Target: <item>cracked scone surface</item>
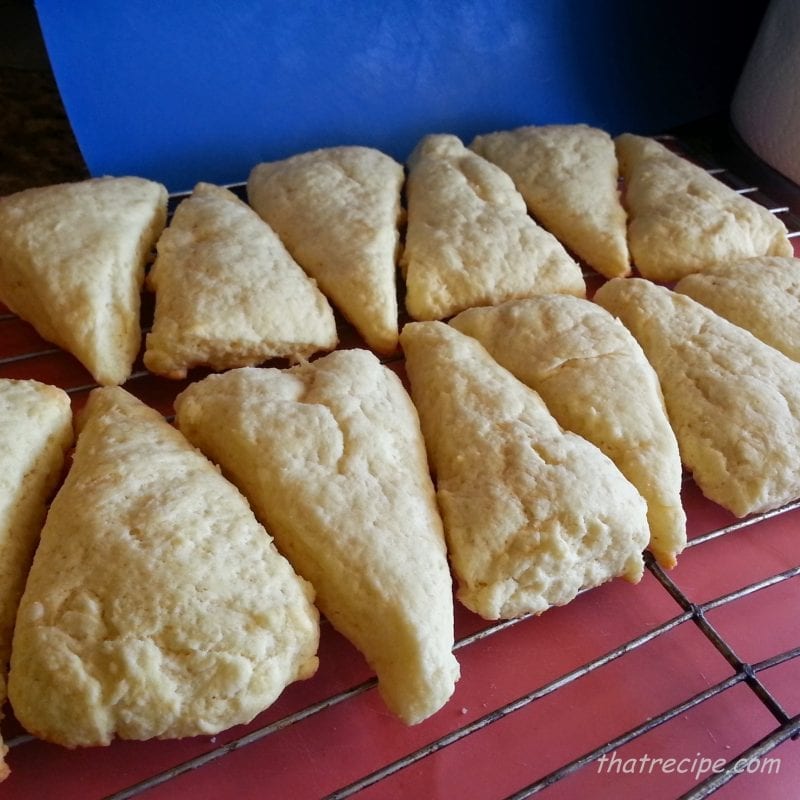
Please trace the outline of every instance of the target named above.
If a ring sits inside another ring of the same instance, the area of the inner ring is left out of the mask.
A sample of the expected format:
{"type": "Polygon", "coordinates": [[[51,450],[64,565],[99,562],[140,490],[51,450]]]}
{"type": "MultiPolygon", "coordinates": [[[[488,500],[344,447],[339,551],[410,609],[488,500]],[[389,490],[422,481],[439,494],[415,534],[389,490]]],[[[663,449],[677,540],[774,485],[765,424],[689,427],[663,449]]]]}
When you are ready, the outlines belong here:
{"type": "Polygon", "coordinates": [[[102,385],[115,385],[127,380],[140,345],[140,296],[146,260],[166,221],[167,191],[161,184],[135,177],[89,179],[81,182],[28,189],[0,200],[0,299],[14,312],[33,325],[41,336],[72,353],[102,385]]]}
{"type": "Polygon", "coordinates": [[[528,386],[537,391],[560,425],[592,442],[610,458],[647,501],[650,532],[650,548],[662,566],[672,567],[686,542],[686,518],[681,501],[682,470],[677,441],[668,421],[658,379],[633,336],[622,324],[597,304],[578,298],[554,295],[507,302],[496,307],[466,310],[451,320],[452,327],[477,339],[498,362],[528,386]]]}
{"type": "Polygon", "coordinates": [[[508,175],[498,167],[464,147],[457,137],[443,134],[423,137],[410,157],[407,184],[408,224],[401,264],[406,283],[406,309],[417,320],[443,319],[472,306],[491,305],[509,299],[547,293],[562,293],[585,296],[585,287],[580,268],[554,236],[539,226],[528,216],[525,202],[508,175]]]}
{"type": "Polygon", "coordinates": [[[184,391],[175,402],[179,428],[238,484],[297,571],[314,585],[320,610],[364,655],[377,674],[379,691],[390,709],[407,723],[417,723],[439,709],[451,695],[460,670],[452,652],[454,638],[452,588],[442,530],[416,412],[398,377],[366,350],[340,351],[289,370],[243,369],[207,378],[184,391]]]}
{"type": "Polygon", "coordinates": [[[79,435],[71,471],[51,507],[22,600],[13,641],[9,694],[17,718],[33,735],[70,747],[108,744],[115,735],[125,739],[170,738],[214,733],[250,719],[273,702],[288,682],[312,675],[317,666],[318,614],[311,601],[312,590],[280,555],[238,491],[164,419],[120,388],[93,391],[79,421],[79,435]]]}
{"type": "Polygon", "coordinates": [[[581,437],[562,430],[538,395],[499,365],[477,341],[441,322],[408,323],[401,333],[401,343],[436,482],[452,566],[458,581],[458,597],[467,607],[488,619],[509,618],[570,602],[580,589],[596,586],[618,575],[636,583],[643,573],[642,551],[649,541],[645,501],[602,452],[581,437]]]}
{"type": "Polygon", "coordinates": [[[617,160],[613,140],[605,131],[582,124],[529,126],[477,136],[470,144],[470,149],[497,165],[510,175],[534,217],[576,255],[606,277],[621,277],[631,273],[626,235],[626,215],[619,198],[617,160]]]}
{"type": "Polygon", "coordinates": [[[793,258],[763,257],[715,267],[702,273],[692,274],[680,280],[674,290],[689,296],[735,324],[748,330],[760,339],[800,363],[800,260],[793,258]]]}
{"type": "Polygon", "coordinates": [[[157,292],[153,327],[146,340],[145,365],[153,372],[173,378],[184,378],[189,368],[204,364],[216,370],[256,364],[273,357],[304,358],[319,350],[332,350],[338,342],[333,311],[313,280],[295,263],[275,232],[251,209],[227,189],[201,182],[178,207],[169,226],[158,241],[158,256],[147,278],[148,286],[157,292]]]}
{"type": "MultiPolygon", "coordinates": [[[[60,389],[31,380],[1,379],[0,384],[0,707],[6,702],[6,679],[16,613],[46,513],[46,504],[60,476],[64,457],[72,442],[72,412],[68,395],[60,389]]],[[[7,773],[2,758],[4,747],[0,737],[0,781],[7,773]]]]}
{"type": "Polygon", "coordinates": [[[403,167],[387,155],[373,148],[354,146],[343,146],[310,151],[281,161],[258,164],[251,171],[247,185],[248,201],[280,236],[293,256],[318,282],[321,288],[362,336],[368,346],[380,353],[390,354],[397,348],[398,314],[396,270],[402,216],[401,191],[404,179],[403,167]]]}
{"type": "Polygon", "coordinates": [[[758,256],[791,256],[793,252],[784,223],[762,206],[741,195],[713,177],[704,169],[675,154],[654,139],[623,133],[615,141],[621,173],[625,182],[624,204],[628,213],[628,240],[632,259],[641,275],[655,281],[674,281],[690,273],[702,271],[713,265],[758,256]]]}
{"type": "Polygon", "coordinates": [[[781,506],[800,495],[800,365],[773,348],[688,297],[641,279],[616,279],[604,285],[595,295],[596,301],[619,318],[635,336],[659,376],[668,414],[679,444],[681,456],[703,494],[740,517],[781,506]]]}

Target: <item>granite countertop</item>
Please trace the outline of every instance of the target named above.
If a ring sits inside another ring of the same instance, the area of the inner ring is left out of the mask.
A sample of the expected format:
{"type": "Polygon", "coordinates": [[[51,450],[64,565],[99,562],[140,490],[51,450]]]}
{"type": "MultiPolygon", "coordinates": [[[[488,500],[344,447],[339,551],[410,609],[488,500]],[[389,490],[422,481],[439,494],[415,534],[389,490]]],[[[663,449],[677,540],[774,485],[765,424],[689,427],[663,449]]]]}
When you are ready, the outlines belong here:
{"type": "Polygon", "coordinates": [[[0,66],[0,108],[4,109],[0,117],[0,196],[30,187],[80,179],[88,177],[88,171],[78,148],[65,112],[52,74],[47,70],[34,70],[0,66]]]}
{"type": "Polygon", "coordinates": [[[39,26],[34,4],[31,0],[0,0],[0,196],[31,187],[86,178],[88,171],[74,137],[57,88],[39,26]]]}

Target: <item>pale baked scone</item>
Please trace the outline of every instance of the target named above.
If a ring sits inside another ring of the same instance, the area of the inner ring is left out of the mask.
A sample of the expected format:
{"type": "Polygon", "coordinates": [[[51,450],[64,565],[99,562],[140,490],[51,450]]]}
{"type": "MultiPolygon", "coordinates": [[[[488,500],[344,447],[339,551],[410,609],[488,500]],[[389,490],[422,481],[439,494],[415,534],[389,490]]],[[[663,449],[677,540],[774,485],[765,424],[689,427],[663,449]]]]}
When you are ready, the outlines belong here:
{"type": "Polygon", "coordinates": [[[116,736],[127,739],[170,738],[213,733],[247,721],[271,704],[289,682],[312,675],[317,668],[318,614],[312,602],[313,592],[279,553],[239,492],[162,417],[120,388],[95,389],[78,420],[79,434],[72,466],[50,509],[19,609],[12,647],[9,696],[17,718],[30,733],[68,747],[106,745],[116,736]]]}
{"type": "Polygon", "coordinates": [[[299,264],[317,280],[321,289],[358,331],[369,347],[380,353],[389,354],[396,350],[398,335],[398,315],[396,264],[399,248],[399,227],[402,215],[401,192],[404,176],[403,167],[389,156],[373,148],[343,145],[300,154],[281,161],[257,164],[252,170],[247,183],[248,200],[261,217],[276,231],[299,264]]]}
{"type": "Polygon", "coordinates": [[[299,360],[321,350],[332,350],[338,342],[333,310],[314,282],[293,260],[279,238],[259,216],[228,189],[200,182],[190,197],[182,201],[157,244],[157,258],[147,278],[148,286],[157,293],[152,332],[147,335],[144,363],[150,371],[172,378],[185,378],[188,369],[202,364],[217,370],[257,364],[275,356],[299,360]]]}
{"type": "Polygon", "coordinates": [[[800,364],[688,297],[641,279],[616,279],[603,286],[595,296],[596,301],[621,319],[636,337],[659,377],[669,418],[679,444],[681,456],[703,494],[740,517],[778,507],[800,496],[800,364]]]}
{"type": "Polygon", "coordinates": [[[378,689],[390,710],[411,725],[435,713],[450,698],[460,671],[452,652],[454,635],[452,588],[443,535],[416,412],[398,377],[366,350],[340,351],[289,370],[245,369],[212,376],[190,386],[175,400],[179,428],[238,484],[295,569],[314,585],[320,610],[363,654],[378,676],[378,689]]]}
{"type": "Polygon", "coordinates": [[[617,160],[613,141],[606,131],[582,124],[529,126],[477,136],[470,145],[470,149],[497,165],[510,175],[533,216],[584,262],[606,277],[623,277],[631,272],[626,233],[626,215],[619,198],[617,160]]]}
{"type": "Polygon", "coordinates": [[[406,282],[406,309],[417,320],[443,319],[469,307],[495,304],[510,299],[548,293],[565,293],[585,297],[585,286],[580,268],[554,236],[539,226],[528,216],[524,200],[503,170],[466,148],[456,136],[442,134],[426,136],[420,141],[409,159],[409,174],[406,186],[408,217],[405,247],[400,263],[406,282]]]}
{"type": "MultiPolygon", "coordinates": [[[[14,380],[0,379],[0,706],[4,705],[6,697],[6,680],[16,613],[46,514],[47,502],[60,477],[64,457],[73,439],[71,406],[68,395],[60,389],[31,380],[14,380]]],[[[2,760],[3,744],[0,738],[0,781],[9,773],[2,760]]]]}
{"type": "Polygon", "coordinates": [[[620,171],[625,183],[623,199],[628,213],[628,242],[633,262],[642,276],[658,281],[671,282],[693,272],[700,272],[714,265],[757,256],[791,256],[793,252],[784,223],[765,208],[737,192],[710,175],[707,171],[676,154],[654,139],[625,133],[615,139],[620,171]]]}
{"type": "Polygon", "coordinates": [[[735,324],[748,330],[760,339],[796,361],[800,361],[800,259],[775,257],[761,257],[715,267],[703,272],[686,276],[677,283],[674,290],[691,297],[735,324]]]}
{"type": "Polygon", "coordinates": [[[122,384],[130,374],[141,342],[139,311],[145,263],[166,221],[167,191],[161,184],[135,177],[94,179],[25,190],[0,199],[0,299],[14,312],[33,325],[41,336],[72,353],[101,385],[122,384]]]}
{"type": "Polygon", "coordinates": [[[477,339],[500,364],[538,393],[560,425],[598,446],[647,501],[650,533],[649,548],[663,567],[672,568],[686,543],[686,519],[681,500],[682,469],[677,441],[667,418],[658,379],[635,339],[625,327],[601,307],[581,298],[553,295],[508,302],[499,306],[466,310],[451,320],[452,327],[477,339]]]}
{"type": "Polygon", "coordinates": [[[458,581],[458,598],[469,608],[487,619],[510,618],[570,602],[582,588],[594,587],[618,575],[636,583],[643,574],[642,552],[649,540],[645,502],[608,457],[585,439],[561,429],[538,394],[501,367],[476,340],[441,322],[408,323],[401,332],[401,344],[436,483],[451,562],[458,581]]]}

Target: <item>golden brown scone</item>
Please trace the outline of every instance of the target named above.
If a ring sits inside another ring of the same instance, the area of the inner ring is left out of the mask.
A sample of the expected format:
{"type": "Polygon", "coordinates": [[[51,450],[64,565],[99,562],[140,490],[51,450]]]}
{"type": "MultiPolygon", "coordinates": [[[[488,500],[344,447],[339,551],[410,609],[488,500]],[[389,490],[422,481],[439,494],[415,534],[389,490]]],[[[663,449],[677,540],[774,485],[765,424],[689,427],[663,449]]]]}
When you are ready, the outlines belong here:
{"type": "Polygon", "coordinates": [[[312,590],[280,555],[238,491],[162,417],[120,388],[95,389],[78,421],[79,435],[72,467],[49,512],[19,610],[12,648],[9,694],[17,719],[35,736],[70,747],[108,744],[115,735],[126,739],[171,738],[213,733],[249,720],[273,702],[288,682],[313,675],[317,665],[318,615],[312,603],[312,590]]]}
{"type": "Polygon", "coordinates": [[[185,378],[188,369],[202,364],[217,370],[256,364],[276,356],[299,360],[319,350],[332,350],[338,341],[332,308],[317,286],[293,260],[276,234],[257,214],[227,189],[200,182],[189,197],[178,206],[170,225],[158,241],[158,255],[148,278],[148,286],[157,292],[153,330],[148,335],[144,363],[152,372],[173,378],[185,378]]]}
{"type": "Polygon", "coordinates": [[[189,387],[175,400],[179,427],[242,488],[262,521],[268,525],[282,551],[300,573],[314,584],[322,613],[362,652],[377,674],[379,690],[390,710],[411,725],[436,712],[450,698],[460,671],[453,654],[453,613],[452,588],[443,535],[416,412],[398,377],[366,350],[341,351],[289,370],[244,369],[209,377],[189,387]]]}
{"type": "MultiPolygon", "coordinates": [[[[6,679],[16,613],[46,513],[46,504],[61,474],[64,456],[73,441],[72,416],[69,396],[58,388],[30,380],[0,380],[0,707],[6,702],[6,679]]],[[[3,744],[0,738],[0,780],[7,776],[8,770],[2,762],[3,744]]]]}
{"type": "Polygon", "coordinates": [[[800,260],[792,258],[763,257],[715,267],[702,273],[686,276],[675,286],[675,290],[691,297],[735,324],[748,330],[760,339],[796,361],[800,361],[800,260]]]}
{"type": "Polygon", "coordinates": [[[594,587],[618,575],[637,583],[643,572],[642,551],[649,541],[645,501],[602,452],[581,437],[562,430],[536,392],[527,387],[497,363],[477,341],[440,322],[408,323],[401,333],[401,344],[431,463],[437,479],[437,494],[443,517],[451,562],[458,581],[458,597],[466,606],[487,619],[510,618],[570,602],[582,588],[594,587]]]}
{"type": "Polygon", "coordinates": [[[33,325],[42,337],[71,352],[102,385],[115,385],[126,381],[139,350],[141,337],[139,310],[145,262],[166,221],[167,192],[163,185],[135,177],[103,178],[29,189],[0,199],[0,299],[14,312],[33,325]]]}
{"type": "Polygon", "coordinates": [[[686,518],[681,501],[682,468],[677,442],[666,415],[658,378],[629,330],[598,305],[579,298],[553,295],[508,302],[496,307],[466,310],[449,322],[454,328],[477,339],[501,365],[538,393],[560,425],[590,441],[604,452],[647,501],[651,550],[663,567],[673,567],[686,542],[686,518]]]}
{"type": "Polygon", "coordinates": [[[401,190],[404,178],[403,167],[387,155],[373,148],[354,146],[342,146],[303,153],[281,161],[259,164],[251,171],[247,185],[248,201],[280,236],[295,259],[311,275],[334,304],[359,332],[369,347],[380,353],[389,354],[396,350],[398,335],[398,314],[396,272],[401,214],[401,190]]]}
{"type": "Polygon", "coordinates": [[[529,126],[477,136],[470,145],[470,149],[492,162],[509,174],[534,217],[584,262],[606,277],[622,277],[631,271],[626,236],[626,215],[620,201],[618,187],[618,167],[613,140],[605,131],[582,124],[529,126]]]}
{"type": "Polygon", "coordinates": [[[409,159],[409,175],[406,187],[408,218],[405,248],[400,261],[407,287],[406,308],[413,319],[430,320],[446,318],[469,307],[495,304],[509,299],[547,293],[563,293],[585,296],[585,286],[580,269],[554,236],[540,227],[528,216],[524,201],[509,176],[498,167],[467,149],[457,137],[450,135],[430,135],[421,140],[409,159]]]}
{"type": "Polygon", "coordinates": [[[714,265],[762,255],[791,256],[793,251],[784,224],[764,207],[739,194],[710,175],[706,170],[675,154],[654,139],[623,133],[615,140],[621,173],[625,182],[624,203],[628,213],[628,242],[634,264],[643,276],[658,281],[675,281],[690,273],[702,271],[714,265]]]}
{"type": "Polygon", "coordinates": [[[670,421],[677,437],[683,461],[706,496],[739,516],[775,508],[800,497],[800,365],[690,298],[641,279],[616,279],[601,287],[594,299],[622,320],[637,339],[659,377],[670,421]]]}

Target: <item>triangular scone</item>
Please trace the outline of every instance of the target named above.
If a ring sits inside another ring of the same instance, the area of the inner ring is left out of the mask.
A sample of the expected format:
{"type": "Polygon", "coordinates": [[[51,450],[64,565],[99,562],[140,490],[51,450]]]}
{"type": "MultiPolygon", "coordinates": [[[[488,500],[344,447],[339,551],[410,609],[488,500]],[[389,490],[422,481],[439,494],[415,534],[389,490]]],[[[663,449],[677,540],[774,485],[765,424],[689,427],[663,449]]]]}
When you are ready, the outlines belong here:
{"type": "MultiPolygon", "coordinates": [[[[60,476],[65,453],[72,443],[72,416],[69,396],[58,388],[33,381],[0,380],[0,707],[6,702],[6,677],[11,650],[12,637],[17,610],[46,513],[46,504],[60,476]]],[[[0,781],[9,773],[2,760],[3,746],[0,738],[0,781]]]]}
{"type": "Polygon", "coordinates": [[[682,470],[677,441],[667,418],[658,379],[635,339],[621,323],[596,304],[577,298],[555,295],[508,302],[496,307],[466,310],[449,323],[458,330],[477,339],[499,363],[527,385],[536,390],[560,425],[590,441],[606,454],[647,501],[650,532],[650,549],[663,567],[673,567],[686,542],[686,518],[681,501],[682,470]]]}
{"type": "Polygon", "coordinates": [[[17,718],[35,736],[70,747],[108,744],[115,735],[126,739],[171,738],[213,733],[250,720],[274,701],[287,683],[313,674],[317,666],[318,614],[311,601],[313,592],[278,552],[238,491],[160,415],[118,387],[94,390],[77,424],[80,430],[71,471],[51,506],[18,613],[12,648],[9,696],[17,718]]]}
{"type": "Polygon", "coordinates": [[[148,278],[148,286],[157,292],[153,329],[148,335],[144,363],[153,372],[173,378],[184,378],[189,368],[203,364],[217,370],[259,363],[273,357],[304,358],[319,350],[332,350],[338,341],[332,308],[317,286],[293,260],[279,238],[256,213],[227,189],[200,182],[189,197],[179,205],[169,226],[157,243],[158,256],[148,278]]]}
{"type": "Polygon", "coordinates": [[[540,227],[528,216],[525,203],[509,176],[498,167],[465,148],[457,137],[450,135],[431,135],[422,139],[410,157],[407,186],[408,224],[401,264],[407,286],[406,307],[413,319],[432,320],[445,318],[469,307],[495,304],[509,299],[547,293],[563,293],[585,296],[585,286],[580,268],[554,236],[540,227]]]}
{"type": "Polygon", "coordinates": [[[335,627],[362,652],[378,676],[378,687],[388,707],[406,723],[415,724],[438,710],[451,696],[460,671],[452,652],[454,634],[452,588],[443,535],[416,412],[398,377],[366,350],[340,351],[289,370],[243,369],[209,377],[185,390],[175,401],[179,427],[240,486],[286,556],[316,588],[319,607],[335,627]]]}
{"type": "Polygon", "coordinates": [[[688,297],[641,279],[615,279],[599,289],[594,299],[622,320],[636,337],[659,377],[669,417],[678,440],[682,459],[705,496],[741,516],[778,507],[800,496],[800,364],[688,297]]]}
{"type": "Polygon", "coordinates": [[[620,201],[618,187],[618,168],[613,139],[604,131],[584,124],[529,126],[477,136],[469,148],[494,163],[510,175],[532,214],[567,247],[587,264],[606,277],[620,277],[631,273],[626,235],[626,215],[620,201]]]}
{"type": "Polygon", "coordinates": [[[707,271],[687,276],[677,283],[675,290],[691,297],[735,324],[748,330],[760,339],[796,361],[800,361],[800,259],[775,257],[761,257],[715,267],[707,271]]]}
{"type": "Polygon", "coordinates": [[[41,336],[71,352],[87,369],[98,383],[112,385],[123,383],[129,375],[141,341],[139,310],[145,262],[165,224],[167,195],[164,185],[133,177],[92,179],[80,182],[28,189],[0,199],[0,299],[13,311],[33,325],[41,336]]]}
{"type": "Polygon", "coordinates": [[[690,273],[702,271],[713,265],[762,255],[791,256],[793,252],[784,223],[764,207],[733,190],[710,175],[707,171],[674,153],[654,139],[623,133],[615,141],[621,174],[625,182],[624,203],[628,213],[628,242],[633,262],[642,276],[659,281],[675,281],[690,273]]]}
{"type": "Polygon", "coordinates": [[[477,341],[438,321],[405,325],[400,340],[437,487],[452,566],[458,580],[458,597],[467,607],[488,619],[509,618],[570,602],[582,588],[594,587],[618,575],[636,583],[643,573],[642,552],[649,539],[645,501],[602,452],[581,437],[562,430],[539,396],[497,363],[477,341]]]}
{"type": "Polygon", "coordinates": [[[401,214],[401,190],[404,178],[403,167],[387,155],[373,148],[354,146],[342,146],[303,153],[282,161],[258,164],[251,172],[247,184],[248,201],[280,236],[295,259],[318,282],[320,287],[362,336],[369,347],[383,354],[393,353],[397,347],[398,317],[396,272],[401,214]]]}

